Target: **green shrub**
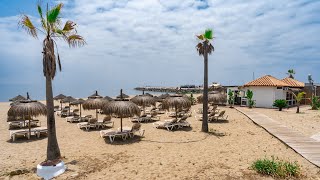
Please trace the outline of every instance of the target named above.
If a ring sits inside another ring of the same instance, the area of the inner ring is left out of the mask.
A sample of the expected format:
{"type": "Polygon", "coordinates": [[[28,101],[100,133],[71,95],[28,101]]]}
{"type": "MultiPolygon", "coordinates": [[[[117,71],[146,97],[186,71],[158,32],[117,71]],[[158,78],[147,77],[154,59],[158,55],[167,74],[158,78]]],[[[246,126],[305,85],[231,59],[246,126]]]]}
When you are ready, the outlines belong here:
{"type": "Polygon", "coordinates": [[[228,97],[228,103],[230,106],[231,108],[234,103],[234,95],[233,91],[229,89],[228,95],[229,99],[228,97]]]}
{"type": "Polygon", "coordinates": [[[282,108],[284,108],[288,106],[287,103],[287,101],[283,99],[279,99],[275,100],[275,101],[273,105],[274,106],[279,108],[279,111],[282,111],[282,108]]]}
{"type": "Polygon", "coordinates": [[[253,91],[248,89],[246,93],[248,101],[248,105],[250,109],[251,108],[255,105],[255,103],[253,99],[253,91]]]}
{"type": "Polygon", "coordinates": [[[312,110],[316,110],[320,108],[320,105],[319,96],[313,96],[311,99],[311,104],[312,110]]]}
{"type": "Polygon", "coordinates": [[[280,160],[273,157],[270,159],[266,159],[268,158],[263,159],[259,159],[254,162],[251,168],[261,174],[265,175],[269,175],[273,177],[285,178],[290,177],[299,177],[301,173],[300,166],[295,162],[293,163],[280,160]]]}

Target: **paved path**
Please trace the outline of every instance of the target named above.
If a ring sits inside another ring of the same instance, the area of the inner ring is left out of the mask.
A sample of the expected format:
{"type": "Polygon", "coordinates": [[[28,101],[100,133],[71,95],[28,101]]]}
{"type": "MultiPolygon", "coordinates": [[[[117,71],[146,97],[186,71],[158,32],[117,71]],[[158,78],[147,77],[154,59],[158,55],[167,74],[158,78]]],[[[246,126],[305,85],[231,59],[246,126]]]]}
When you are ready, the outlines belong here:
{"type": "Polygon", "coordinates": [[[289,128],[265,115],[254,111],[254,110],[246,108],[238,107],[236,107],[237,110],[245,115],[249,118],[254,122],[266,130],[271,134],[286,144],[306,159],[315,165],[319,167],[320,167],[320,142],[313,139],[305,136],[300,133],[299,132],[289,128]]]}

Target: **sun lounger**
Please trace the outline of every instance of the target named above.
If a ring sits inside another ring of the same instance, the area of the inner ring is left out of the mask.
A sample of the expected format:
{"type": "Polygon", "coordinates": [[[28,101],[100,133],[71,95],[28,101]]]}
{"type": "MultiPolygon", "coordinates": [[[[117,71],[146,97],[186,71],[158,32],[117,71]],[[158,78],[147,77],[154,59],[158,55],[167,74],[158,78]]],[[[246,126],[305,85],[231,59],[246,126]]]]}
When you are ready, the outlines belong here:
{"type": "Polygon", "coordinates": [[[119,137],[123,139],[124,140],[126,140],[128,136],[129,133],[126,131],[121,132],[117,130],[110,129],[108,130],[101,130],[100,132],[100,136],[103,138],[109,138],[109,139],[111,143],[115,141],[113,140],[117,137],[119,137]]]}
{"type": "Polygon", "coordinates": [[[186,121],[189,116],[187,115],[184,116],[177,121],[174,125],[175,125],[179,128],[187,127],[191,127],[191,124],[190,123],[186,121]]]}
{"type": "Polygon", "coordinates": [[[10,139],[12,139],[12,141],[15,141],[17,136],[23,136],[28,138],[29,139],[30,139],[30,135],[29,130],[25,129],[21,130],[12,130],[8,131],[10,132],[10,139]]]}
{"type": "Polygon", "coordinates": [[[13,121],[8,123],[9,127],[9,129],[16,128],[20,128],[24,127],[24,121],[13,121]]]}
{"type": "Polygon", "coordinates": [[[177,119],[172,119],[168,120],[160,121],[153,123],[153,127],[158,128],[156,129],[161,128],[165,128],[169,131],[172,131],[175,126],[175,124],[177,121],[177,119]]]}
{"type": "Polygon", "coordinates": [[[92,118],[91,120],[90,118],[88,122],[82,122],[77,124],[78,128],[82,129],[86,129],[88,132],[90,128],[97,128],[97,120],[96,118],[92,118]]]}
{"type": "MultiPolygon", "coordinates": [[[[139,132],[140,136],[143,136],[145,131],[144,129],[141,129],[141,124],[139,123],[135,123],[131,126],[133,127],[123,127],[123,132],[127,132],[130,137],[133,138],[136,132],[139,132]]],[[[120,128],[118,128],[118,131],[120,131],[120,128]]]]}
{"type": "Polygon", "coordinates": [[[42,134],[47,135],[48,133],[48,131],[47,127],[36,127],[38,128],[34,128],[30,130],[35,133],[35,135],[39,138],[42,136],[40,135],[44,135],[42,134]]]}
{"type": "Polygon", "coordinates": [[[222,120],[227,120],[228,116],[225,116],[225,110],[222,111],[218,114],[216,114],[209,119],[209,121],[222,120]]]}

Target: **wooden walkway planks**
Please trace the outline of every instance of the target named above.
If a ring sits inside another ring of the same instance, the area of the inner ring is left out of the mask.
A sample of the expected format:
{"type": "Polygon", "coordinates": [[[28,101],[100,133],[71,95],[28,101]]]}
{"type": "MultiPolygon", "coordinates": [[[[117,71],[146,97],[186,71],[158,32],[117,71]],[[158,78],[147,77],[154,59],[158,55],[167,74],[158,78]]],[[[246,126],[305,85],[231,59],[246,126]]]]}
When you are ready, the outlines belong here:
{"type": "Polygon", "coordinates": [[[287,127],[275,120],[263,114],[256,112],[252,109],[244,108],[240,107],[236,107],[237,110],[245,115],[255,123],[260,126],[287,145],[310,162],[320,168],[320,142],[313,139],[305,136],[297,131],[287,127]]]}

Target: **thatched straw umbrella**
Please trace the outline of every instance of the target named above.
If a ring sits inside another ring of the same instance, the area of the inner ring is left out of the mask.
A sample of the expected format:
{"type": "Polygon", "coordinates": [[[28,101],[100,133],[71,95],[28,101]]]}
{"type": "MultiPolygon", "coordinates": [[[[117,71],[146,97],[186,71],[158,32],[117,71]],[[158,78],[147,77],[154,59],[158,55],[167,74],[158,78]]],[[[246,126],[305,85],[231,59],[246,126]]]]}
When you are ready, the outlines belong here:
{"type": "Polygon", "coordinates": [[[16,97],[9,99],[9,101],[14,101],[12,102],[17,101],[27,100],[27,98],[25,98],[25,97],[21,95],[17,95],[16,97]]]}
{"type": "MultiPolygon", "coordinates": [[[[210,102],[214,104],[221,104],[225,103],[227,98],[225,94],[223,93],[221,93],[217,91],[212,91],[214,92],[209,92],[208,95],[208,102],[210,102]]],[[[198,101],[198,102],[202,103],[203,99],[203,97],[201,94],[200,97],[199,95],[197,99],[198,101]]]]}
{"type": "Polygon", "coordinates": [[[120,98],[113,101],[108,102],[103,108],[103,112],[108,115],[116,115],[120,117],[121,123],[121,133],[122,131],[122,118],[132,117],[135,115],[140,116],[141,111],[140,110],[138,106],[132,102],[128,100],[123,99],[122,95],[121,97],[122,91],[121,89],[120,98]]]}
{"type": "Polygon", "coordinates": [[[98,120],[98,109],[102,109],[104,105],[108,103],[108,100],[104,99],[102,96],[98,95],[98,94],[97,90],[96,93],[88,97],[88,98],[83,104],[83,108],[86,110],[91,110],[95,109],[96,111],[96,117],[98,120]]]}
{"type": "Polygon", "coordinates": [[[129,98],[129,96],[123,93],[123,94],[118,95],[116,98],[119,99],[125,99],[129,98]]]}
{"type": "Polygon", "coordinates": [[[18,102],[11,106],[7,114],[8,116],[17,117],[21,117],[25,120],[26,117],[28,117],[29,123],[29,136],[31,133],[31,117],[35,117],[41,115],[47,116],[47,109],[45,105],[40,102],[33,100],[32,101],[29,97],[29,95],[27,95],[27,100],[23,100],[18,102]]]}
{"type": "Polygon", "coordinates": [[[103,98],[109,101],[113,101],[114,99],[108,96],[106,96],[103,98]]]}
{"type": "Polygon", "coordinates": [[[189,108],[191,107],[191,103],[190,99],[184,96],[180,95],[172,95],[163,100],[162,105],[163,108],[169,110],[169,108],[175,108],[176,116],[176,120],[177,118],[177,113],[178,109],[183,108],[189,108]]]}
{"type": "Polygon", "coordinates": [[[156,99],[151,96],[147,95],[139,95],[134,97],[130,100],[134,103],[138,105],[143,107],[143,111],[145,115],[145,106],[153,105],[154,107],[156,104],[156,99]]]}
{"type": "Polygon", "coordinates": [[[80,118],[81,116],[81,110],[82,104],[86,101],[84,100],[80,98],[80,99],[77,100],[70,103],[70,105],[79,105],[80,106],[79,110],[80,108],[80,118]]]}
{"type": "Polygon", "coordinates": [[[70,103],[77,100],[78,99],[76,99],[71,96],[68,96],[60,101],[63,103],[69,103],[69,115],[70,113],[70,103]]]}
{"type": "Polygon", "coordinates": [[[163,100],[167,98],[168,97],[170,97],[170,94],[166,93],[167,94],[163,94],[159,96],[158,97],[159,100],[163,100]]]}
{"type": "Polygon", "coordinates": [[[64,94],[60,94],[56,96],[52,99],[59,101],[60,101],[61,108],[60,108],[62,111],[62,104],[61,100],[67,97],[68,96],[62,95],[64,94]]]}

